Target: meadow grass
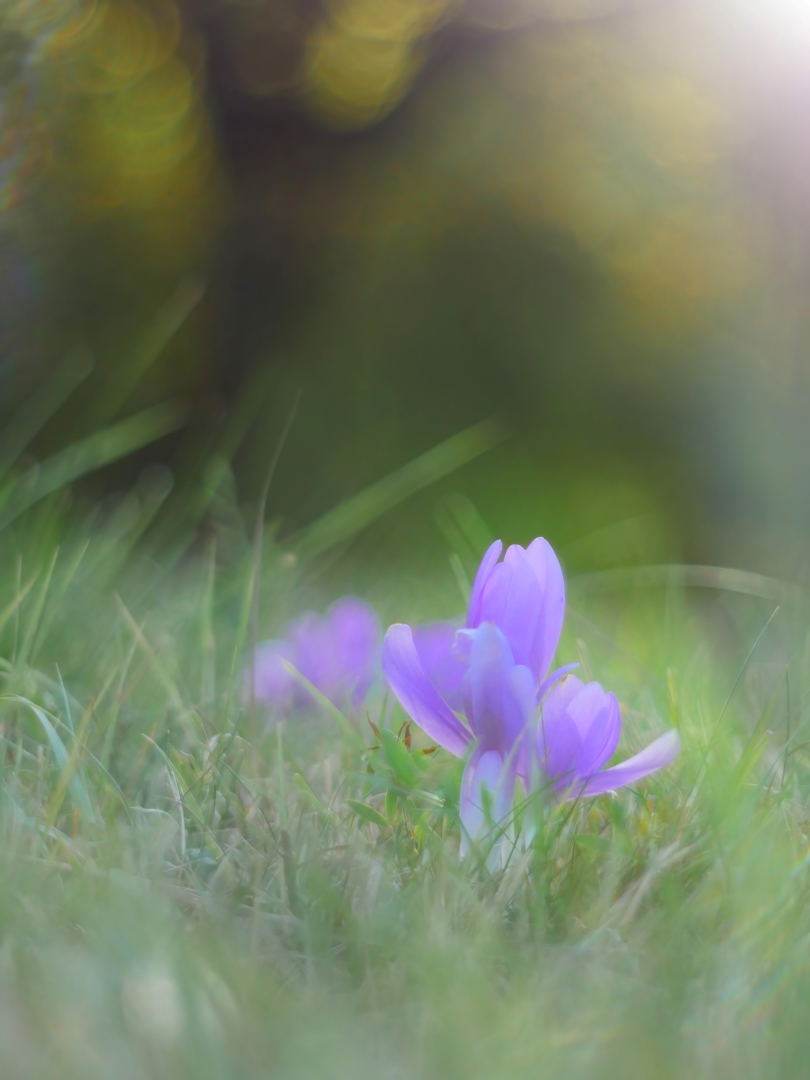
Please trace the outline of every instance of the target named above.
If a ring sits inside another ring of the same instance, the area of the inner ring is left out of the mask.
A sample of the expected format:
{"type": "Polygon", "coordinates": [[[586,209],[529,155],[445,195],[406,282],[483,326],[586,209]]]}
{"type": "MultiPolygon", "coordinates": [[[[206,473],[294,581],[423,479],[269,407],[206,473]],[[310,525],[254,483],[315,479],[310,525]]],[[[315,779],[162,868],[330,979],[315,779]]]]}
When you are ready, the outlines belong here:
{"type": "MultiPolygon", "coordinates": [[[[750,576],[705,572],[698,591],[677,571],[571,579],[564,651],[621,698],[625,756],[674,723],[684,746],[674,766],[614,795],[557,805],[541,795],[517,805],[505,867],[488,871],[486,849],[459,860],[457,810],[461,763],[431,746],[380,691],[365,716],[344,715],[324,702],[278,726],[244,700],[243,677],[256,603],[263,637],[311,597],[310,564],[268,534],[261,539],[259,580],[255,544],[227,515],[184,557],[160,559],[136,544],[152,504],[143,496],[83,522],[50,498],[1,533],[0,636],[0,1073],[5,1078],[490,1077],[797,1077],[810,1051],[808,937],[808,605],[799,590],[750,576]]],[[[395,576],[375,589],[383,618],[454,614],[437,606],[462,602],[468,553],[459,544],[446,571],[447,594],[418,596],[395,576]]]]}

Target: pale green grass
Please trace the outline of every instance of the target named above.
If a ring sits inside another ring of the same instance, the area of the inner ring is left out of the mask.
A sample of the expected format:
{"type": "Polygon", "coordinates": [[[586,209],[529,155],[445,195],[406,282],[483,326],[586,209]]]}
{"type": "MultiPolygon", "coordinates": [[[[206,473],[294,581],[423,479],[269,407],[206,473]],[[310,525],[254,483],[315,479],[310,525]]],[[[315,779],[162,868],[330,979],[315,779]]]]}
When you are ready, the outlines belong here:
{"type": "MultiPolygon", "coordinates": [[[[704,573],[699,592],[671,573],[573,580],[562,658],[579,658],[587,674],[616,689],[625,707],[623,753],[631,753],[674,722],[685,745],[677,764],[632,790],[559,808],[537,799],[518,810],[524,837],[504,870],[489,874],[482,851],[459,863],[456,804],[461,765],[442,752],[427,756],[418,731],[409,750],[397,736],[403,716],[390,712],[378,745],[367,721],[323,707],[275,729],[244,707],[239,682],[250,642],[256,568],[251,541],[236,512],[216,516],[207,544],[173,565],[136,553],[150,499],[142,497],[83,525],[67,521],[52,498],[1,534],[0,638],[0,1075],[5,1078],[514,1077],[795,1077],[804,1075],[810,1049],[810,915],[808,911],[808,621],[802,596],[776,583],[704,573]]],[[[396,579],[375,584],[383,616],[451,614],[484,536],[467,503],[455,500],[456,545],[444,593],[419,596],[396,579]]],[[[259,621],[264,636],[314,592],[307,565],[269,537],[262,546],[259,621]]],[[[342,517],[335,528],[341,542],[353,531],[342,517]]]]}

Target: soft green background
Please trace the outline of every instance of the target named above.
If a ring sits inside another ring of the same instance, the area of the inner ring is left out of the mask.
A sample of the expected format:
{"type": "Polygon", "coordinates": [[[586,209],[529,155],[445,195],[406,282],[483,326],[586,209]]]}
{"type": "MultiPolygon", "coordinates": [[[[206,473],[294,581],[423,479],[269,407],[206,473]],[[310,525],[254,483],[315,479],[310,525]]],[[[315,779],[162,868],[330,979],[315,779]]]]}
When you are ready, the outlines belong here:
{"type": "Polygon", "coordinates": [[[806,1072],[808,984],[808,516],[806,371],[808,20],[802,4],[516,0],[367,0],[168,3],[163,0],[12,0],[0,13],[0,1073],[7,1078],[275,1078],[798,1077],[806,1072]],[[559,656],[617,693],[623,707],[622,758],[676,725],[684,748],[673,766],[618,794],[560,806],[543,796],[515,806],[515,847],[505,867],[487,871],[485,850],[459,860],[457,806],[462,763],[430,748],[377,687],[365,714],[345,716],[323,702],[277,726],[242,699],[249,649],[297,614],[352,591],[372,601],[383,623],[460,615],[479,557],[494,536],[525,544],[540,533],[551,539],[565,567],[569,602],[559,656]]]}

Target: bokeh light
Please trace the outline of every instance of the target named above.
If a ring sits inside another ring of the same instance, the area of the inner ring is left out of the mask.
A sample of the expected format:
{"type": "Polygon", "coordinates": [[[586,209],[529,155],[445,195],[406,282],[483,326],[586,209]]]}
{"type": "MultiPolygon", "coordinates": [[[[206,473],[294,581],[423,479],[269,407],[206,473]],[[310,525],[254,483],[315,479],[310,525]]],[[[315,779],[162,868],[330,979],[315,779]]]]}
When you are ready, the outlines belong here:
{"type": "MultiPolygon", "coordinates": [[[[378,422],[369,399],[388,394],[390,463],[448,433],[441,425],[472,423],[485,403],[529,412],[570,382],[595,401],[606,386],[663,410],[671,399],[723,412],[724,431],[750,428],[749,406],[721,389],[732,355],[737,385],[774,410],[800,373],[802,292],[810,240],[809,143],[802,128],[810,93],[806,70],[806,10],[802,5],[620,0],[204,0],[188,6],[164,0],[28,0],[3,8],[2,197],[5,207],[4,288],[42,306],[47,295],[57,302],[27,337],[43,358],[48,324],[98,351],[102,368],[122,363],[130,340],[185,280],[209,281],[208,299],[150,378],[152,386],[215,394],[208,415],[217,415],[261,355],[305,373],[323,415],[336,400],[353,419],[315,427],[308,437],[347,440],[319,471],[320,494],[298,511],[306,518],[370,476],[361,447],[378,422]],[[430,370],[446,371],[445,404],[416,408],[421,394],[433,399],[430,370]],[[494,356],[504,371],[496,398],[483,390],[494,356]],[[412,414],[393,404],[411,379],[412,414]],[[754,350],[753,341],[777,341],[778,348],[754,350]]],[[[255,433],[238,464],[250,489],[269,450],[255,433]]],[[[722,470],[736,472],[741,446],[724,457],[722,470]]],[[[637,491],[655,481],[633,477],[637,491]]]]}
{"type": "Polygon", "coordinates": [[[308,106],[326,122],[341,127],[362,127],[380,119],[399,103],[407,92],[422,62],[423,40],[443,22],[457,5],[451,0],[334,0],[327,7],[327,17],[308,37],[305,53],[305,100],[308,106]]]}

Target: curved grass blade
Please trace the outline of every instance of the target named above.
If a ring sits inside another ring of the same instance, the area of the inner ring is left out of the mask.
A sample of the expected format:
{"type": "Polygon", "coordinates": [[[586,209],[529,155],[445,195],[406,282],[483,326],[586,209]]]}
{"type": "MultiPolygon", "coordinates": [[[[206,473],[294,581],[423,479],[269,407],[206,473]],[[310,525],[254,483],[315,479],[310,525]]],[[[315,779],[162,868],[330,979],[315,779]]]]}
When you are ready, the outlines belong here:
{"type": "Polygon", "coordinates": [[[85,379],[92,369],[92,359],[85,350],[77,350],[70,353],[49,377],[41,382],[37,390],[6,424],[0,436],[0,478],[5,474],[38,433],[85,379]]]}
{"type": "Polygon", "coordinates": [[[87,790],[80,778],[75,772],[75,758],[71,766],[71,756],[56,729],[44,710],[28,699],[19,695],[11,695],[4,699],[15,701],[31,710],[39,721],[46,735],[52,751],[63,776],[68,776],[67,787],[74,805],[85,820],[95,823],[95,817],[87,790]]]}
{"type": "Polygon", "coordinates": [[[30,471],[34,481],[28,485],[23,484],[20,498],[13,497],[0,515],[0,528],[5,527],[27,510],[33,504],[79,478],[129,454],[180,428],[186,421],[188,410],[184,403],[171,401],[147,409],[69,446],[30,471]]]}
{"type": "Polygon", "coordinates": [[[35,583],[38,579],[40,573],[37,573],[23,586],[19,590],[12,601],[0,612],[0,632],[2,632],[8,622],[15,614],[35,583]]]}
{"type": "Polygon", "coordinates": [[[360,753],[366,750],[365,744],[359,735],[352,726],[347,717],[300,672],[289,662],[282,659],[282,666],[315,700],[325,711],[335,718],[349,741],[360,753]]]}
{"type": "Polygon", "coordinates": [[[132,392],[197,306],[204,295],[204,285],[197,281],[187,281],[180,284],[142,333],[126,362],[120,364],[116,378],[107,384],[101,403],[101,416],[105,419],[113,417],[122,407],[132,392]]]}
{"type": "Polygon", "coordinates": [[[288,545],[302,558],[311,558],[351,538],[398,504],[504,441],[508,433],[500,423],[490,419],[468,428],[416,458],[404,466],[345,501],[290,538],[288,545]]]}
{"type": "Polygon", "coordinates": [[[350,799],[346,802],[356,816],[383,829],[387,828],[388,824],[386,820],[377,810],[365,803],[355,800],[350,799]]]}
{"type": "Polygon", "coordinates": [[[802,586],[764,575],[731,568],[702,565],[678,564],[654,565],[620,568],[579,575],[568,579],[570,593],[584,596],[629,589],[678,587],[683,588],[700,588],[739,593],[772,601],[781,604],[801,602],[810,604],[810,592],[802,586]]]}

